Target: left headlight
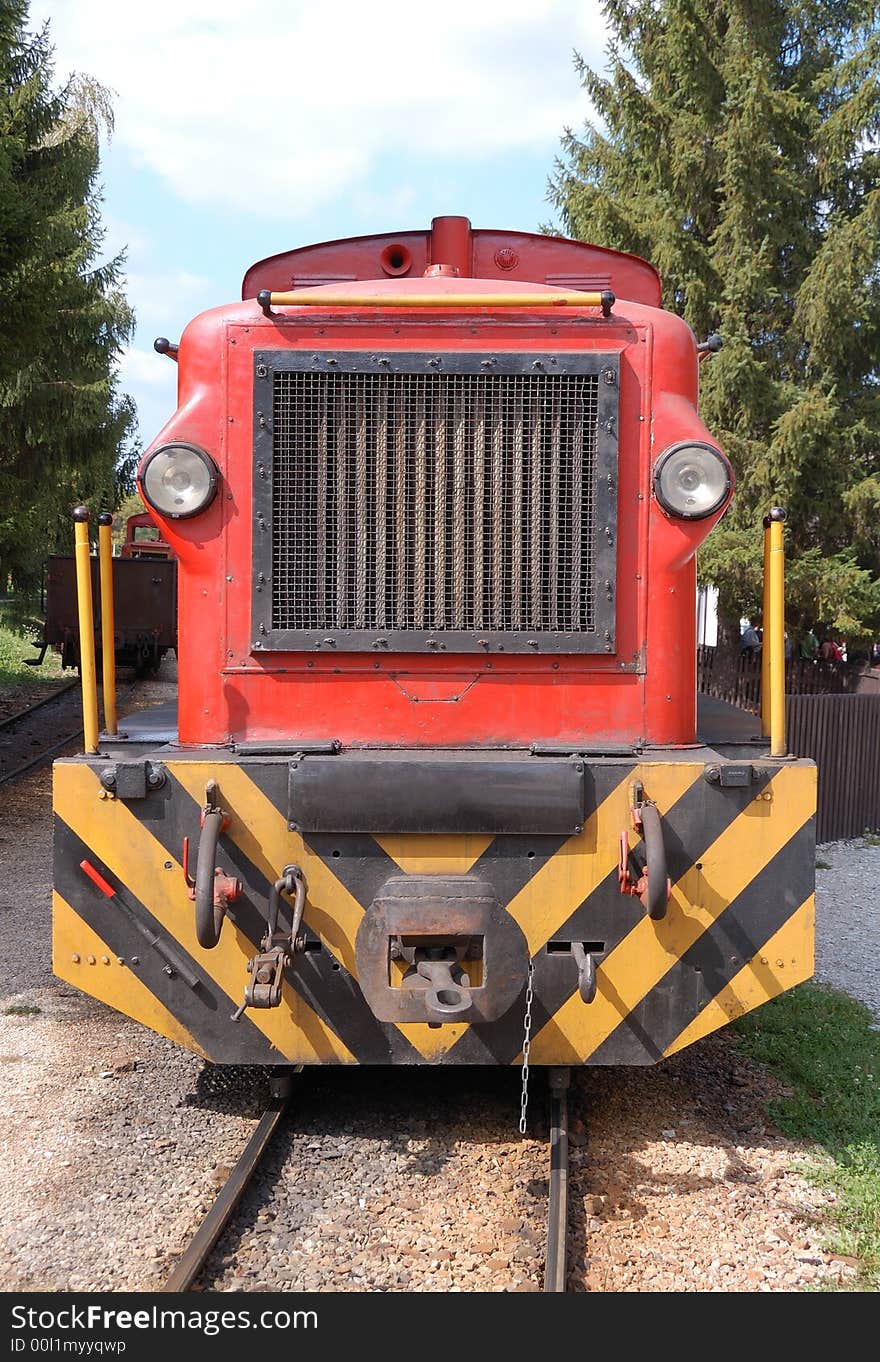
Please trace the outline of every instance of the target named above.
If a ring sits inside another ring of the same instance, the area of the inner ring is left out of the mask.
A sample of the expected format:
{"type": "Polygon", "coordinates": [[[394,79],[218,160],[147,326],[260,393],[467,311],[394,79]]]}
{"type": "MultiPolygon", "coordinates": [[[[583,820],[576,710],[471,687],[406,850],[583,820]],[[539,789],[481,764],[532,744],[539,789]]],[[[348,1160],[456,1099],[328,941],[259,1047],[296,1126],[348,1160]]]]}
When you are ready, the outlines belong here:
{"type": "Polygon", "coordinates": [[[715,513],[727,499],[731,489],[731,476],[729,462],[718,449],[704,442],[682,442],[667,449],[658,460],[654,470],[654,492],[660,504],[669,514],[686,519],[702,519],[715,513]]]}
{"type": "Polygon", "coordinates": [[[180,442],[159,446],[149,454],[138,477],[146,500],[161,516],[177,519],[187,518],[202,512],[212,501],[216,493],[219,475],[216,465],[205,451],[194,445],[180,442]]]}

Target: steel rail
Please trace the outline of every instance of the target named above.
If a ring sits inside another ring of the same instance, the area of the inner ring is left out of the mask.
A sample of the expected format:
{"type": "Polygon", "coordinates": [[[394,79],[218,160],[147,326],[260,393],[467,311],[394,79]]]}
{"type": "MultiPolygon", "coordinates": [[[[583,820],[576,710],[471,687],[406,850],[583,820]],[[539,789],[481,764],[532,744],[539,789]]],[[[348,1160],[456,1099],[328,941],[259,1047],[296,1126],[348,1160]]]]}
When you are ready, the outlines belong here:
{"type": "Polygon", "coordinates": [[[36,768],[76,740],[84,736],[81,728],[76,731],[64,737],[27,762],[9,772],[0,775],[0,787],[36,768]]]}
{"type": "Polygon", "coordinates": [[[566,1291],[567,1261],[566,1251],[569,1160],[568,1133],[568,1103],[567,1096],[571,1071],[567,1068],[552,1068],[549,1074],[551,1099],[550,1110],[550,1170],[547,1243],[544,1286],[544,1293],[561,1293],[566,1291]]]}
{"type": "MultiPolygon", "coordinates": [[[[271,1097],[265,1111],[234,1168],[187,1247],[160,1290],[166,1293],[187,1291],[199,1274],[216,1243],[229,1221],[287,1109],[291,1097],[292,1079],[288,1074],[270,1080],[271,1097]]],[[[293,1072],[300,1072],[300,1066],[293,1072]]]]}
{"type": "Polygon", "coordinates": [[[0,720],[0,730],[10,726],[28,716],[38,709],[46,705],[80,684],[78,678],[69,680],[49,695],[45,696],[11,715],[0,720]]]}
{"type": "MultiPolygon", "coordinates": [[[[4,785],[36,768],[68,746],[73,742],[83,737],[83,728],[79,728],[61,738],[25,763],[7,772],[0,774],[0,786],[4,785]]],[[[35,709],[64,694],[70,687],[79,685],[79,680],[71,682],[64,690],[58,691],[31,707],[35,709]]],[[[133,684],[122,697],[122,702],[128,699],[136,688],[133,684]]],[[[12,718],[20,718],[21,714],[12,718]]]]}

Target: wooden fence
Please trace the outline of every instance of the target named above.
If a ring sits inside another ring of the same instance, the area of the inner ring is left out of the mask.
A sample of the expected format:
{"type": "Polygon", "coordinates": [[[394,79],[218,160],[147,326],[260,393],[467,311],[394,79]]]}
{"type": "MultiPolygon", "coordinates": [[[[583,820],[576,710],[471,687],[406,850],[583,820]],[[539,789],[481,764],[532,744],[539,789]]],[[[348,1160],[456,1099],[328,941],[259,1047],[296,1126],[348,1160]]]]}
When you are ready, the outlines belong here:
{"type": "Polygon", "coordinates": [[[866,831],[880,831],[880,694],[804,694],[786,696],[788,748],[794,755],[814,758],[818,767],[818,803],[817,840],[821,842],[858,837],[866,831]]]}
{"type": "MultiPolygon", "coordinates": [[[[865,663],[835,663],[794,658],[786,661],[787,744],[793,755],[812,758],[818,764],[818,805],[817,838],[820,842],[859,837],[867,830],[880,830],[880,670],[867,667],[865,663]]],[[[756,714],[760,712],[761,654],[742,653],[733,659],[717,652],[715,648],[699,647],[697,661],[699,690],[756,714]]]]}
{"type": "MultiPolygon", "coordinates": [[[[737,656],[726,655],[709,646],[699,646],[697,658],[698,689],[703,693],[715,696],[755,713],[760,713],[761,671],[761,654],[744,651],[737,656]]],[[[786,695],[821,694],[850,694],[869,688],[872,674],[864,662],[854,663],[830,662],[793,658],[786,661],[786,695]]]]}

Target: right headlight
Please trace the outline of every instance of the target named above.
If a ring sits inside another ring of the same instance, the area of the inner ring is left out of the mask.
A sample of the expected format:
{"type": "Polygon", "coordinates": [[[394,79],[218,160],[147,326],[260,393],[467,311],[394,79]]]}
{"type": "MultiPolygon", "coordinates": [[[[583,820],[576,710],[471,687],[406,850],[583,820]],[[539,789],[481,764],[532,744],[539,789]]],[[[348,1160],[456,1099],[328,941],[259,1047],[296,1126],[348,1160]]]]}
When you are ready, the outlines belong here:
{"type": "Polygon", "coordinates": [[[654,468],[654,492],[661,505],[669,514],[686,519],[702,519],[715,513],[729,497],[731,483],[730,467],[726,458],[718,449],[705,442],[680,442],[664,451],[654,468]]]}

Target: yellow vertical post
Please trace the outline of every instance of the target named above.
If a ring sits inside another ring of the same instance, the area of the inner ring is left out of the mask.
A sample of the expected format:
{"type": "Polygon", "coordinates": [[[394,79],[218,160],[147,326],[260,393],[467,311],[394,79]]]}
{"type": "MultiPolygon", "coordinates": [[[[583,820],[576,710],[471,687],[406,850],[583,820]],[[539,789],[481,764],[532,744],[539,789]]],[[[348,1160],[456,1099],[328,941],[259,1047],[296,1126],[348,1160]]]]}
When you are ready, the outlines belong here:
{"type": "Polygon", "coordinates": [[[770,741],[770,756],[781,757],[786,755],[785,710],[784,591],[784,555],[783,526],[785,511],[779,507],[773,507],[765,520],[765,526],[769,528],[769,599],[770,611],[769,630],[765,622],[765,648],[769,643],[770,741]]]}
{"type": "Polygon", "coordinates": [[[112,545],[112,513],[103,512],[98,516],[99,534],[100,587],[104,726],[106,734],[117,735],[115,655],[115,618],[113,588],[112,545]]]}
{"type": "Polygon", "coordinates": [[[761,732],[763,736],[770,737],[770,635],[769,628],[771,616],[770,597],[770,552],[771,524],[770,517],[766,516],[763,523],[763,591],[762,614],[761,684],[760,701],[761,732]]]}
{"type": "Polygon", "coordinates": [[[95,656],[90,545],[88,528],[89,512],[86,507],[78,506],[73,513],[75,528],[75,555],[79,628],[79,646],[83,717],[84,749],[86,753],[95,753],[98,749],[98,706],[95,656]]]}

